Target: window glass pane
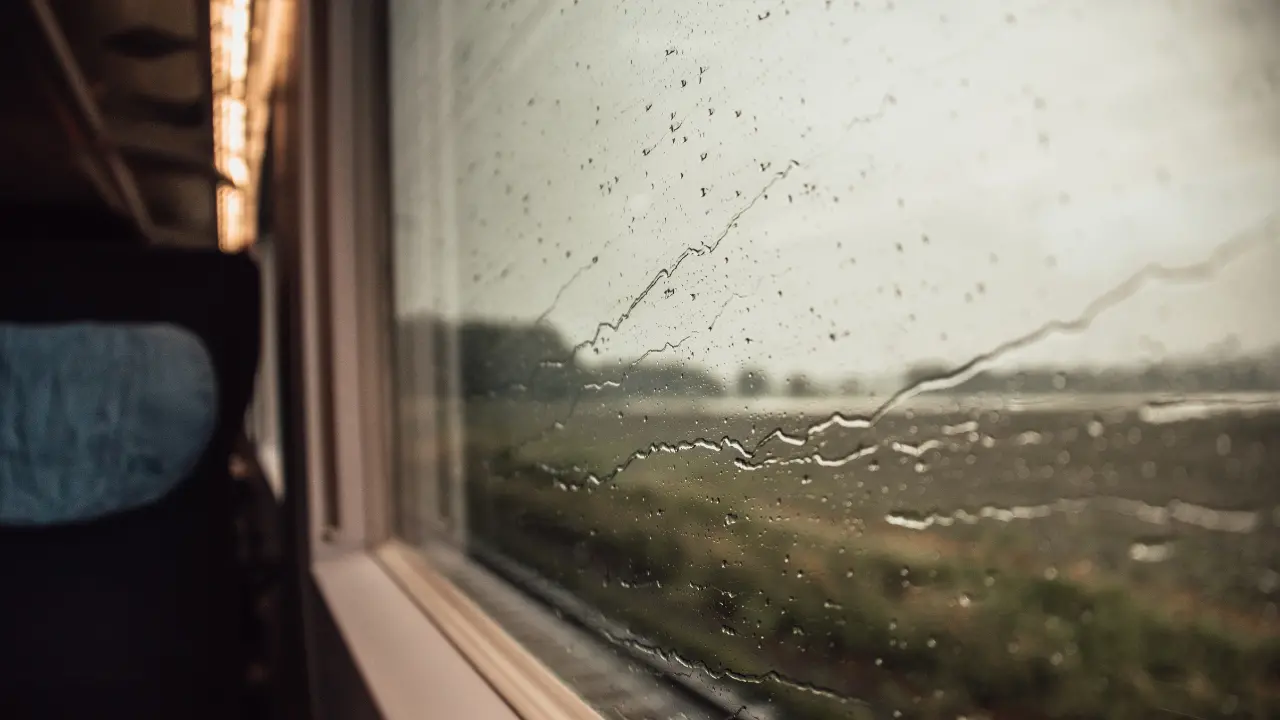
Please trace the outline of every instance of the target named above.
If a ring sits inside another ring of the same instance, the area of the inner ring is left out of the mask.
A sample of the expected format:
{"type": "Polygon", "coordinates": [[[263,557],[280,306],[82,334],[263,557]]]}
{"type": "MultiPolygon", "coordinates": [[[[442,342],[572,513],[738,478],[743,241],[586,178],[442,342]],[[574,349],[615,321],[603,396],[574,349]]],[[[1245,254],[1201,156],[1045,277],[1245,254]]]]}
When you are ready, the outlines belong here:
{"type": "Polygon", "coordinates": [[[687,704],[623,712],[637,691],[581,692],[603,710],[629,717],[1025,717],[1271,716],[1280,712],[1280,248],[1280,6],[1271,1],[991,2],[893,1],[399,2],[391,2],[392,125],[401,439],[401,533],[421,542],[451,542],[576,629],[560,650],[588,636],[687,704]]]}

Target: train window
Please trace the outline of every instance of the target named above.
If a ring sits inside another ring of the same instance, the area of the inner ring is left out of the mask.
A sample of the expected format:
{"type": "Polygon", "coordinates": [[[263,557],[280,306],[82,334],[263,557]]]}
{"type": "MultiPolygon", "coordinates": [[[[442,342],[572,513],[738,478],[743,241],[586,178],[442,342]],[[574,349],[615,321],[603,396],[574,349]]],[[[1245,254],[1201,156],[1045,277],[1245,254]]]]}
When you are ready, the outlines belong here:
{"type": "Polygon", "coordinates": [[[1280,10],[1274,2],[851,2],[441,2],[391,1],[388,45],[398,457],[394,533],[420,548],[452,546],[500,581],[459,583],[605,716],[766,718],[1270,716],[1280,712],[1280,379],[1280,203],[1280,10]],[[512,588],[552,611],[536,622],[492,598],[512,588]],[[639,711],[635,682],[676,699],[639,711]],[[596,653],[593,673],[573,674],[563,656],[596,653]]]}

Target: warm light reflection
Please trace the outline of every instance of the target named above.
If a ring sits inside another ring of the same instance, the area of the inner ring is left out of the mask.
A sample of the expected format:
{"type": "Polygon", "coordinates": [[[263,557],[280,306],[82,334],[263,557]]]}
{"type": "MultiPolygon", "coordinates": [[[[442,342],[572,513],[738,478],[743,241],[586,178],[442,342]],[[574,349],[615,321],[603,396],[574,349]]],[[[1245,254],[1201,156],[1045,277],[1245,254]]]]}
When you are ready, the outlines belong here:
{"type": "Polygon", "coordinates": [[[270,95],[278,75],[288,24],[290,3],[286,0],[212,0],[211,5],[211,60],[214,97],[214,143],[216,168],[231,184],[223,184],[216,193],[219,245],[225,251],[236,251],[252,243],[256,235],[258,183],[268,121],[270,95]]]}
{"type": "MultiPolygon", "coordinates": [[[[239,188],[224,187],[219,188],[217,195],[220,228],[224,226],[231,231],[244,227],[245,216],[244,207],[244,199],[245,193],[239,188]]],[[[224,250],[234,250],[244,246],[243,236],[228,235],[228,237],[235,237],[239,244],[220,243],[224,250]]]]}
{"type": "Polygon", "coordinates": [[[250,177],[250,173],[248,165],[241,157],[233,157],[228,163],[228,175],[237,187],[242,187],[249,183],[250,177]]]}

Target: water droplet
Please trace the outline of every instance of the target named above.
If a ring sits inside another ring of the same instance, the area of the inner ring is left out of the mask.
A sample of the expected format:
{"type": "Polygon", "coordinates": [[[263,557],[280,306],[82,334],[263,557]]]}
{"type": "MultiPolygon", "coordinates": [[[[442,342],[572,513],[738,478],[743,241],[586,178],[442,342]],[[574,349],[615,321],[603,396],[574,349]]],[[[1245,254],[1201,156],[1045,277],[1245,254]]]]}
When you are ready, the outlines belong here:
{"type": "Polygon", "coordinates": [[[1169,540],[1158,540],[1154,541],[1144,541],[1134,542],[1129,549],[1129,558],[1136,562],[1149,563],[1158,563],[1167,560],[1173,556],[1173,543],[1169,540]]]}
{"type": "Polygon", "coordinates": [[[1086,430],[1089,436],[1093,438],[1097,438],[1101,436],[1105,429],[1102,423],[1098,420],[1094,419],[1089,422],[1086,427],[1086,430]]]}

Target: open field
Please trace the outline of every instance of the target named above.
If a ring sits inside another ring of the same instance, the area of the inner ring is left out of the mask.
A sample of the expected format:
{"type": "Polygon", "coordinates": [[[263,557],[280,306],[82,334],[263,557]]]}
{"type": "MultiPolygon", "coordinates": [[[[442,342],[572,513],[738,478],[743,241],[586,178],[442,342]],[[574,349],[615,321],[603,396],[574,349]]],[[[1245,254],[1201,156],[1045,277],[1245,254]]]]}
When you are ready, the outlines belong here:
{"type": "MultiPolygon", "coordinates": [[[[468,519],[473,536],[577,593],[633,631],[627,642],[746,687],[779,717],[864,717],[896,710],[909,717],[1145,717],[1183,714],[1198,717],[1280,717],[1280,413],[1273,398],[1258,395],[1168,403],[1121,397],[1037,399],[920,398],[866,426],[830,420],[834,408],[817,403],[739,408],[643,401],[620,407],[472,403],[467,407],[468,519]]],[[[844,413],[869,412],[845,402],[844,413]]]]}

